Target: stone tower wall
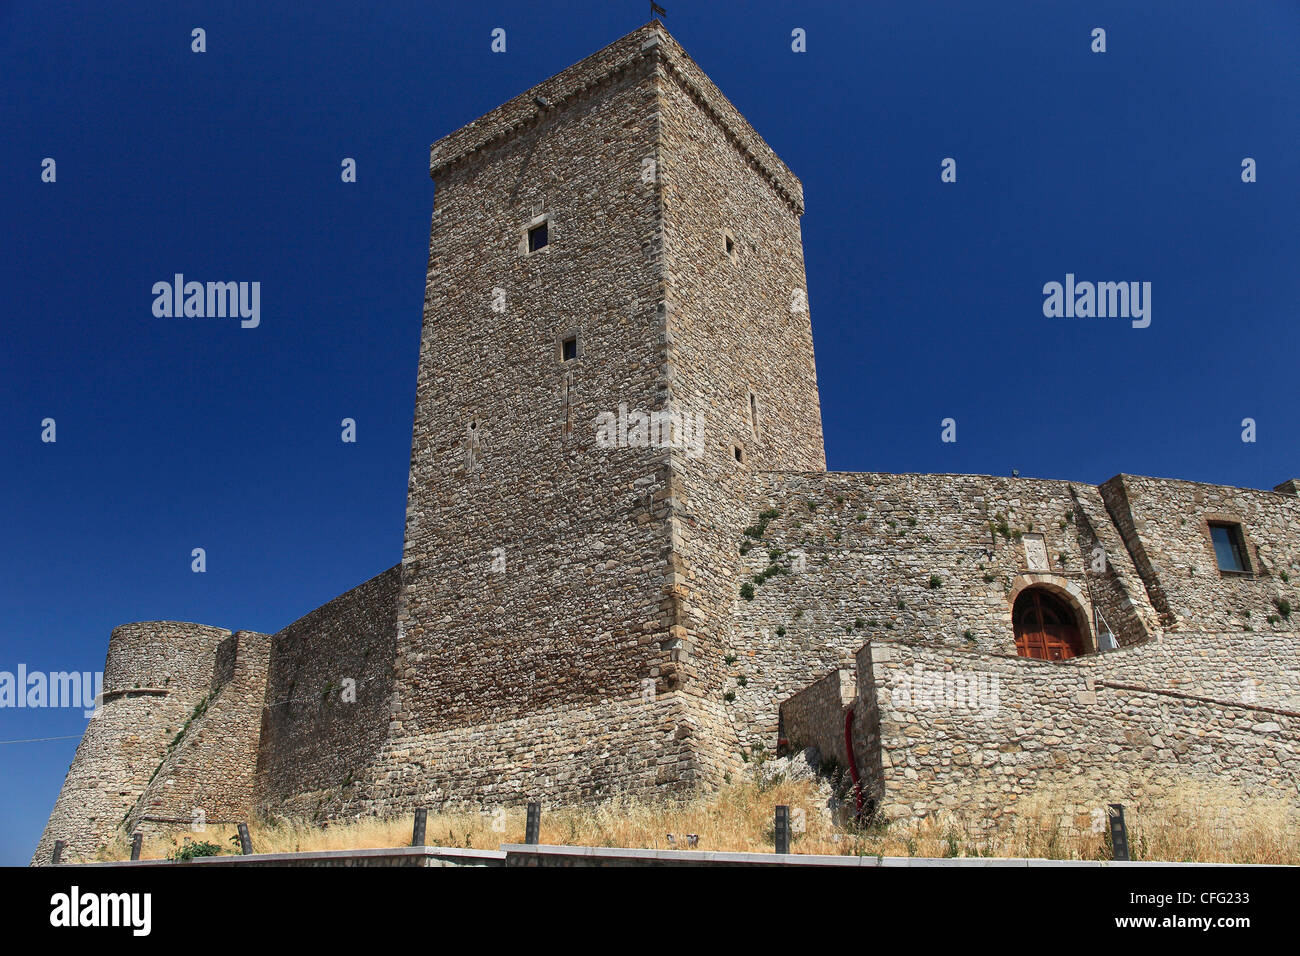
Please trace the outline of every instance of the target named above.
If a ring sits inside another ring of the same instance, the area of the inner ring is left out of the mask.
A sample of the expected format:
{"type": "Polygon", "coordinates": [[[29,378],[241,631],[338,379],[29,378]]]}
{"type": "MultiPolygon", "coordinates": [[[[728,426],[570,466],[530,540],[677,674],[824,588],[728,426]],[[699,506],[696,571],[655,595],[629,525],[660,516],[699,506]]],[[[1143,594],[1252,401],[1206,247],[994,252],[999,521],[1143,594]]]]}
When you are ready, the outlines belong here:
{"type": "Polygon", "coordinates": [[[703,437],[697,454],[673,453],[673,594],[678,613],[677,649],[686,693],[699,701],[704,775],[714,783],[737,764],[740,748],[726,714],[727,656],[735,649],[731,613],[742,571],[736,548],[741,529],[752,520],[745,491],[753,470],[825,471],[825,459],[799,219],[803,209],[801,184],[671,37],[663,37],[661,62],[662,134],[658,171],[662,183],[668,325],[668,374],[672,400],[698,416],[703,437]]]}
{"type": "Polygon", "coordinates": [[[208,824],[246,820],[251,816],[271,636],[257,632],[239,631],[222,641],[208,692],[200,697],[170,740],[150,779],[124,821],[124,832],[168,830],[182,827],[200,829],[208,824]]]}
{"type": "Polygon", "coordinates": [[[660,215],[656,184],[642,177],[642,161],[654,156],[660,115],[652,59],[635,33],[434,146],[432,171],[437,182],[414,428],[392,720],[388,743],[370,773],[366,805],[387,808],[460,801],[494,802],[644,787],[673,780],[690,747],[679,739],[672,694],[654,685],[668,659],[667,556],[670,543],[667,451],[659,448],[597,446],[593,422],[603,412],[659,409],[666,399],[660,215]],[[550,244],[531,255],[525,251],[526,229],[545,215],[550,244]],[[561,341],[578,335],[578,358],[562,362],[561,341]],[[505,311],[491,308],[499,288],[505,311]]]}
{"type": "Polygon", "coordinates": [[[106,658],[101,711],[89,721],[32,861],[48,863],[56,839],[65,840],[65,859],[89,858],[112,835],[138,800],[167,751],[168,744],[199,701],[209,693],[217,666],[218,648],[232,636],[228,630],[196,624],[166,621],[125,624],[113,629],[106,658]]]}

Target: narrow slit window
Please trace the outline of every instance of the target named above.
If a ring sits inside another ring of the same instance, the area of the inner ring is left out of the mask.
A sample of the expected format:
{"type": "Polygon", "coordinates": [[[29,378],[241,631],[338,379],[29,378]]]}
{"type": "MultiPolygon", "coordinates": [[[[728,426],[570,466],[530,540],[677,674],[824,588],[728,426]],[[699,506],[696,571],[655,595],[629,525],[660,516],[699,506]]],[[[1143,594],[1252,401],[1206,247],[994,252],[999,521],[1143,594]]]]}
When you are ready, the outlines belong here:
{"type": "Polygon", "coordinates": [[[576,359],[578,354],[578,344],[576,335],[563,339],[561,347],[561,357],[562,361],[567,362],[576,359]]]}
{"type": "Polygon", "coordinates": [[[573,383],[573,374],[571,371],[564,374],[562,401],[562,435],[567,438],[573,435],[573,412],[574,406],[573,383]]]}
{"type": "Polygon", "coordinates": [[[545,221],[528,229],[528,251],[532,253],[548,245],[548,225],[545,221]]]}

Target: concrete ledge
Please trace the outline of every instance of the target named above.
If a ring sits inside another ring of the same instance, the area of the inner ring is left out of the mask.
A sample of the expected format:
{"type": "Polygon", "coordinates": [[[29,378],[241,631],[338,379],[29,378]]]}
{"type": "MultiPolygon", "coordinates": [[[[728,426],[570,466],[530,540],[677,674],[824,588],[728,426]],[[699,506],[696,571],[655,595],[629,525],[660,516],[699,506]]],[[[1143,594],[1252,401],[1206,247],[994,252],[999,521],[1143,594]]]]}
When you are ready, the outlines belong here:
{"type": "Polygon", "coordinates": [[[100,862],[68,865],[97,867],[202,866],[250,866],[341,867],[354,866],[371,867],[504,866],[507,853],[500,850],[482,850],[451,847],[422,846],[417,847],[375,848],[202,857],[187,861],[153,860],[100,862]]]}
{"type": "Polygon", "coordinates": [[[507,855],[506,866],[746,866],[865,867],[1030,867],[1037,866],[1094,867],[1169,866],[1222,866],[1228,864],[1201,864],[1050,860],[1026,858],[907,858],[864,856],[660,850],[625,848],[504,844],[501,848],[507,855]]]}
{"type": "Polygon", "coordinates": [[[513,866],[535,867],[668,866],[774,866],[852,868],[922,868],[1135,867],[1152,866],[1175,867],[1216,867],[1236,864],[1048,860],[1031,858],[913,858],[862,856],[666,850],[577,846],[505,844],[496,851],[433,846],[359,849],[204,857],[184,862],[157,860],[59,864],[66,867],[249,866],[316,867],[490,867],[513,866]]]}

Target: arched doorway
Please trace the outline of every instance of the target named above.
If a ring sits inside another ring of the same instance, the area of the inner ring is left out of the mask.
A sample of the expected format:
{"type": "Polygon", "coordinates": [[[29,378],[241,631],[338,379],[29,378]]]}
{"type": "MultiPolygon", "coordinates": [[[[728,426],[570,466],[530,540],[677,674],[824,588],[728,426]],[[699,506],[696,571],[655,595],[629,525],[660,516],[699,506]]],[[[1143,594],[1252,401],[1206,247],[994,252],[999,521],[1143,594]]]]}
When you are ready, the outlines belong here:
{"type": "Polygon", "coordinates": [[[1028,587],[1017,596],[1013,611],[1013,623],[1017,653],[1021,656],[1047,660],[1062,660],[1082,655],[1084,651],[1084,643],[1071,608],[1062,600],[1043,587],[1028,587]]]}

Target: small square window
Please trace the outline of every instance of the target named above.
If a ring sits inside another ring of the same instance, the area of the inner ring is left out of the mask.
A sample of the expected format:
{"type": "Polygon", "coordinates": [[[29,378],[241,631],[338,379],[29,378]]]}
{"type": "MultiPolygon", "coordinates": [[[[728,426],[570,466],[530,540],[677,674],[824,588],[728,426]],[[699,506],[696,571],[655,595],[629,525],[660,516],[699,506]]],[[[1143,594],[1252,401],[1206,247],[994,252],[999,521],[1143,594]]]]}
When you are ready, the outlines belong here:
{"type": "Polygon", "coordinates": [[[575,335],[563,339],[561,345],[561,360],[565,362],[576,359],[578,355],[578,345],[577,336],[575,335]]]}
{"type": "Polygon", "coordinates": [[[530,254],[548,245],[548,224],[544,221],[538,225],[530,228],[528,231],[528,250],[530,254]]]}
{"type": "Polygon", "coordinates": [[[1240,525],[1214,523],[1209,526],[1217,564],[1220,571],[1232,573],[1249,573],[1249,565],[1244,537],[1240,525]]]}

